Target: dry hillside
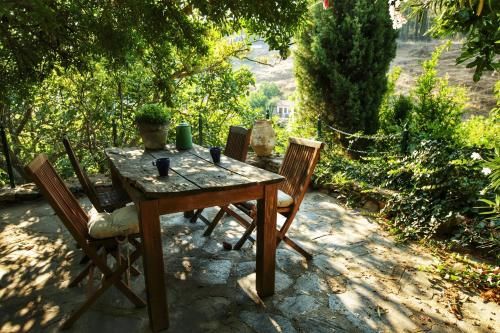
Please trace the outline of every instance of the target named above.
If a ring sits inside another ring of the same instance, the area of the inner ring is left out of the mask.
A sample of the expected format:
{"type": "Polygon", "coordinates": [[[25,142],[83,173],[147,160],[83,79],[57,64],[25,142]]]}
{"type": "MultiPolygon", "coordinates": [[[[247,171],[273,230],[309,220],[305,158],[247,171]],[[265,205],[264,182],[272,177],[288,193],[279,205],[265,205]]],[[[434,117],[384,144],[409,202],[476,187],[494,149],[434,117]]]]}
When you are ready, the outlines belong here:
{"type": "MultiPolygon", "coordinates": [[[[467,87],[469,91],[470,101],[467,114],[478,114],[487,115],[495,103],[493,92],[494,83],[499,79],[498,73],[492,74],[484,74],[482,78],[477,84],[472,81],[472,71],[461,65],[456,65],[455,60],[459,53],[460,44],[453,44],[449,51],[444,53],[438,67],[440,75],[448,75],[450,83],[467,87]]],[[[238,60],[234,62],[235,67],[248,66],[256,77],[257,84],[267,81],[276,83],[286,96],[292,95],[296,88],[293,72],[293,55],[285,60],[278,60],[276,52],[270,52],[266,44],[262,42],[256,42],[252,47],[249,58],[260,60],[265,59],[274,66],[263,65],[255,62],[238,60]]],[[[409,42],[399,43],[396,56],[391,66],[401,66],[402,72],[397,87],[402,92],[408,92],[414,83],[415,79],[421,71],[421,63],[428,58],[435,47],[441,43],[437,42],[409,42]]]]}

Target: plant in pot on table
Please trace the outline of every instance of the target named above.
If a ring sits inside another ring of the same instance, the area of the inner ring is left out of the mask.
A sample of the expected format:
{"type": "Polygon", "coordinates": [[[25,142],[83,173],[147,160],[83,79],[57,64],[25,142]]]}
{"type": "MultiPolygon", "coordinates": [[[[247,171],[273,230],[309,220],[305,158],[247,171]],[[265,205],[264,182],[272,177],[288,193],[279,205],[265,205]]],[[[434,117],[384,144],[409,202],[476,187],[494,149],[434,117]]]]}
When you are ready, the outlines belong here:
{"type": "Polygon", "coordinates": [[[139,108],[136,114],[135,119],[140,135],[144,144],[145,149],[150,150],[155,150],[164,149],[166,142],[167,134],[170,121],[170,113],[169,109],[159,104],[149,103],[151,104],[145,104],[139,108]]]}

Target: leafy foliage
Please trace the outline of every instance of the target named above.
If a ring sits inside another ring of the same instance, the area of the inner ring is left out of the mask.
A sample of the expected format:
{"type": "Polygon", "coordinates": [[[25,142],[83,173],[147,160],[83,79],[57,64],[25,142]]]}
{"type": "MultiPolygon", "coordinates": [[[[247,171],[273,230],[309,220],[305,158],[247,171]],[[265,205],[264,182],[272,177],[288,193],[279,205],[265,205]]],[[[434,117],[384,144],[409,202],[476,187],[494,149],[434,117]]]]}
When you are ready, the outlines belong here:
{"type": "Polygon", "coordinates": [[[430,59],[423,63],[423,73],[418,77],[415,89],[411,92],[416,102],[414,111],[411,121],[411,127],[412,135],[417,135],[417,141],[424,139],[436,139],[449,140],[453,138],[457,127],[461,121],[461,116],[464,110],[466,99],[465,94],[465,90],[458,87],[453,87],[448,84],[447,78],[438,78],[436,69],[440,57],[448,44],[444,44],[436,49],[433,53],[430,59]]]}
{"type": "Polygon", "coordinates": [[[170,112],[166,108],[161,105],[157,103],[150,104],[145,104],[141,106],[135,116],[135,122],[137,123],[154,124],[165,125],[169,122],[170,118],[170,112]]]}
{"type": "Polygon", "coordinates": [[[208,50],[206,38],[212,28],[217,28],[225,35],[245,28],[249,33],[263,36],[272,49],[279,50],[282,56],[286,56],[291,38],[306,11],[307,0],[282,0],[275,2],[241,0],[228,2],[199,0],[187,2],[181,1],[136,1],[132,0],[87,2],[54,0],[21,2],[13,0],[6,0],[1,3],[0,12],[2,32],[0,36],[0,63],[6,75],[2,75],[0,86],[17,82],[41,82],[55,66],[84,68],[94,60],[105,57],[111,64],[120,65],[127,64],[139,57],[144,57],[157,67],[157,74],[162,77],[171,72],[169,68],[181,54],[189,55],[192,63],[196,63],[196,55],[205,55],[208,50]]]}
{"type": "MultiPolygon", "coordinates": [[[[438,235],[446,235],[456,244],[487,249],[493,255],[500,253],[500,224],[494,214],[497,206],[495,190],[489,183],[487,168],[498,170],[493,159],[487,166],[479,156],[488,157],[494,155],[491,146],[495,141],[481,147],[477,145],[466,145],[462,133],[461,117],[465,104],[465,91],[461,88],[450,86],[447,80],[437,76],[436,65],[446,45],[438,48],[429,60],[423,63],[423,71],[409,95],[399,95],[393,91],[401,70],[397,68],[389,74],[388,91],[384,96],[380,113],[380,135],[372,137],[375,142],[368,154],[358,161],[347,159],[345,153],[337,147],[323,154],[317,170],[317,182],[331,186],[358,201],[358,194],[351,195],[353,189],[365,192],[377,187],[393,190],[397,193],[386,202],[382,215],[401,238],[429,238],[438,235]],[[485,210],[490,212],[489,216],[482,214],[485,210]],[[402,149],[406,142],[408,149],[402,149]]],[[[495,172],[491,171],[490,177],[495,181],[495,172]]]]}
{"type": "MultiPolygon", "coordinates": [[[[161,88],[157,84],[154,68],[139,60],[125,70],[121,68],[113,69],[106,60],[102,59],[93,63],[86,72],[58,67],[37,87],[30,89],[30,99],[11,94],[10,111],[3,113],[11,144],[11,154],[19,182],[23,181],[23,166],[37,154],[44,151],[64,176],[70,176],[72,172],[60,141],[62,134],[68,134],[83,165],[91,172],[104,172],[108,169],[103,154],[104,148],[110,146],[137,145],[138,139],[134,118],[136,112],[142,105],[152,102],[161,103],[161,88]]],[[[229,126],[234,125],[250,126],[256,117],[249,108],[247,95],[254,82],[252,74],[244,67],[234,72],[229,59],[230,55],[242,49],[242,42],[233,42],[227,39],[222,39],[219,33],[213,32],[210,42],[210,53],[197,60],[199,67],[193,72],[177,81],[174,90],[169,94],[172,103],[171,112],[171,122],[175,124],[183,120],[193,125],[193,133],[197,141],[199,113],[203,118],[203,136],[206,144],[221,145],[225,142],[229,126]]],[[[173,140],[174,134],[172,130],[169,140],[173,140]]]]}
{"type": "MultiPolygon", "coordinates": [[[[390,62],[394,56],[396,47],[395,41],[396,35],[389,17],[387,1],[355,0],[357,1],[336,1],[333,9],[325,10],[320,6],[315,5],[311,7],[312,18],[300,35],[298,48],[295,56],[296,74],[300,99],[300,113],[303,118],[320,118],[330,125],[351,133],[360,131],[369,134],[375,133],[378,128],[378,112],[387,84],[386,74],[390,62]]],[[[347,141],[342,139],[342,144],[347,145],[347,141]]]]}
{"type": "Polygon", "coordinates": [[[248,50],[249,37],[236,40],[224,37],[234,33],[244,36],[259,35],[283,57],[287,56],[291,37],[300,26],[306,11],[307,0],[264,2],[242,0],[227,2],[214,2],[202,0],[188,2],[136,1],[132,0],[87,2],[54,0],[26,2],[8,0],[0,2],[0,69],[0,119],[7,128],[12,144],[11,154],[18,182],[26,179],[23,166],[36,152],[45,151],[55,159],[61,155],[57,142],[62,131],[72,131],[91,155],[82,157],[93,170],[102,168],[100,148],[105,144],[134,144],[135,131],[129,128],[135,109],[146,102],[157,102],[180,111],[184,108],[191,108],[181,116],[173,115],[174,122],[181,118],[194,118],[193,114],[203,108],[214,107],[215,113],[203,112],[204,123],[210,130],[209,137],[219,142],[227,127],[242,120],[247,124],[254,115],[242,116],[248,110],[243,101],[253,80],[248,70],[232,71],[228,58],[245,54],[248,50]],[[186,94],[200,83],[199,88],[194,93],[198,99],[186,94]],[[47,84],[47,93],[39,88],[47,84]],[[50,134],[43,136],[42,129],[50,134]]]}
{"type": "Polygon", "coordinates": [[[475,145],[491,148],[500,148],[500,136],[497,134],[500,133],[500,81],[497,81],[494,90],[496,98],[496,107],[491,110],[489,117],[475,116],[462,123],[459,130],[460,132],[460,137],[465,144],[470,146],[475,145]]]}
{"type": "Polygon", "coordinates": [[[388,177],[385,183],[388,187],[400,190],[399,196],[389,201],[385,209],[385,215],[393,222],[395,227],[402,229],[405,236],[409,237],[420,236],[430,237],[435,235],[439,228],[449,224],[454,227],[462,223],[467,223],[467,219],[475,218],[479,214],[474,208],[479,198],[479,193],[488,183],[487,179],[481,172],[481,162],[469,158],[474,150],[465,148],[461,149],[455,146],[447,144],[443,141],[422,141],[410,156],[395,161],[389,166],[388,177]]]}
{"type": "MultiPolygon", "coordinates": [[[[442,276],[446,280],[460,283],[466,287],[479,289],[482,290],[500,287],[500,268],[490,265],[477,263],[466,256],[462,256],[458,254],[454,254],[446,258],[442,258],[439,263],[429,266],[420,267],[421,270],[436,273],[442,276]]],[[[441,254],[440,257],[444,257],[441,254]]]]}
{"type": "Polygon", "coordinates": [[[467,62],[467,68],[475,68],[473,77],[474,81],[478,81],[484,71],[491,71],[498,70],[500,65],[499,61],[500,47],[500,31],[498,28],[500,24],[500,4],[498,1],[476,0],[467,1],[445,0],[411,0],[406,4],[413,14],[420,18],[424,17],[429,9],[436,13],[436,18],[429,31],[432,36],[439,37],[461,34],[465,35],[465,41],[462,47],[462,53],[457,59],[457,63],[467,62]]]}
{"type": "Polygon", "coordinates": [[[462,140],[463,144],[469,146],[478,146],[492,149],[496,147],[500,147],[500,118],[496,117],[492,112],[489,117],[479,116],[472,116],[468,119],[460,124],[457,133],[459,139],[462,140]]]}
{"type": "MultiPolygon", "coordinates": [[[[462,122],[461,118],[467,101],[465,88],[450,85],[447,78],[439,77],[436,69],[442,54],[450,44],[446,43],[436,48],[430,59],[423,62],[421,75],[417,78],[415,87],[411,90],[408,96],[394,94],[394,88],[395,82],[399,77],[401,70],[397,67],[389,76],[389,89],[384,98],[384,102],[381,107],[380,116],[382,126],[380,130],[382,134],[399,134],[406,131],[408,149],[399,149],[405,153],[417,145],[423,140],[433,140],[456,141],[459,134],[457,131],[462,122]]],[[[387,146],[383,149],[398,149],[399,147],[387,146]]]]}
{"type": "Polygon", "coordinates": [[[276,107],[277,103],[282,96],[282,93],[277,85],[274,83],[263,82],[256,91],[252,92],[249,99],[250,107],[256,111],[260,112],[264,117],[266,112],[276,107]]]}

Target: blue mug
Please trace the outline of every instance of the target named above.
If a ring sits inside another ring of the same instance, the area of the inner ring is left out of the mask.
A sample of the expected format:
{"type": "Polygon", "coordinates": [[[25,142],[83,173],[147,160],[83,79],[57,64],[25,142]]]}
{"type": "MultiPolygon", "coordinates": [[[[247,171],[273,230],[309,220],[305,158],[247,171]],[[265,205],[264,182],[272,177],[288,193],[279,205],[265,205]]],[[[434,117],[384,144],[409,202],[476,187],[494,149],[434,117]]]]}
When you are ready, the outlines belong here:
{"type": "Polygon", "coordinates": [[[211,147],[210,149],[210,153],[214,164],[216,164],[220,163],[221,152],[221,148],[219,147],[211,147]]]}
{"type": "Polygon", "coordinates": [[[159,158],[152,162],[153,165],[157,167],[159,174],[160,177],[168,176],[168,172],[170,164],[170,160],[167,156],[166,158],[159,158]]]}

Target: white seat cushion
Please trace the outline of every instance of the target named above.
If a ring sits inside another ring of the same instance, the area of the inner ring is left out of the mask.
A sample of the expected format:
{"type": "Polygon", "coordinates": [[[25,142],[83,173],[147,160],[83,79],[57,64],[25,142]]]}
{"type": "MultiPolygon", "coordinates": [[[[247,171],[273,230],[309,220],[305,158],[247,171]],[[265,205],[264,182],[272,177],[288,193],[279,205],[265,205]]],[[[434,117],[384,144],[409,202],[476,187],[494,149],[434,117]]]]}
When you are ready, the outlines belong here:
{"type": "MultiPolygon", "coordinates": [[[[278,190],[277,193],[278,200],[277,205],[277,207],[283,208],[288,207],[294,202],[293,198],[284,192],[280,190],[278,190]]],[[[251,206],[255,206],[257,205],[257,201],[256,200],[252,200],[247,202],[247,204],[251,206]]]]}
{"type": "Polygon", "coordinates": [[[99,239],[114,237],[119,236],[124,236],[137,233],[139,232],[139,223],[138,212],[135,205],[131,205],[116,210],[111,213],[105,213],[107,212],[91,214],[88,224],[89,234],[92,238],[99,239]]]}
{"type": "Polygon", "coordinates": [[[280,208],[289,207],[292,203],[293,205],[293,199],[291,196],[280,190],[278,190],[277,198],[278,197],[277,207],[282,207],[280,208]]]}

